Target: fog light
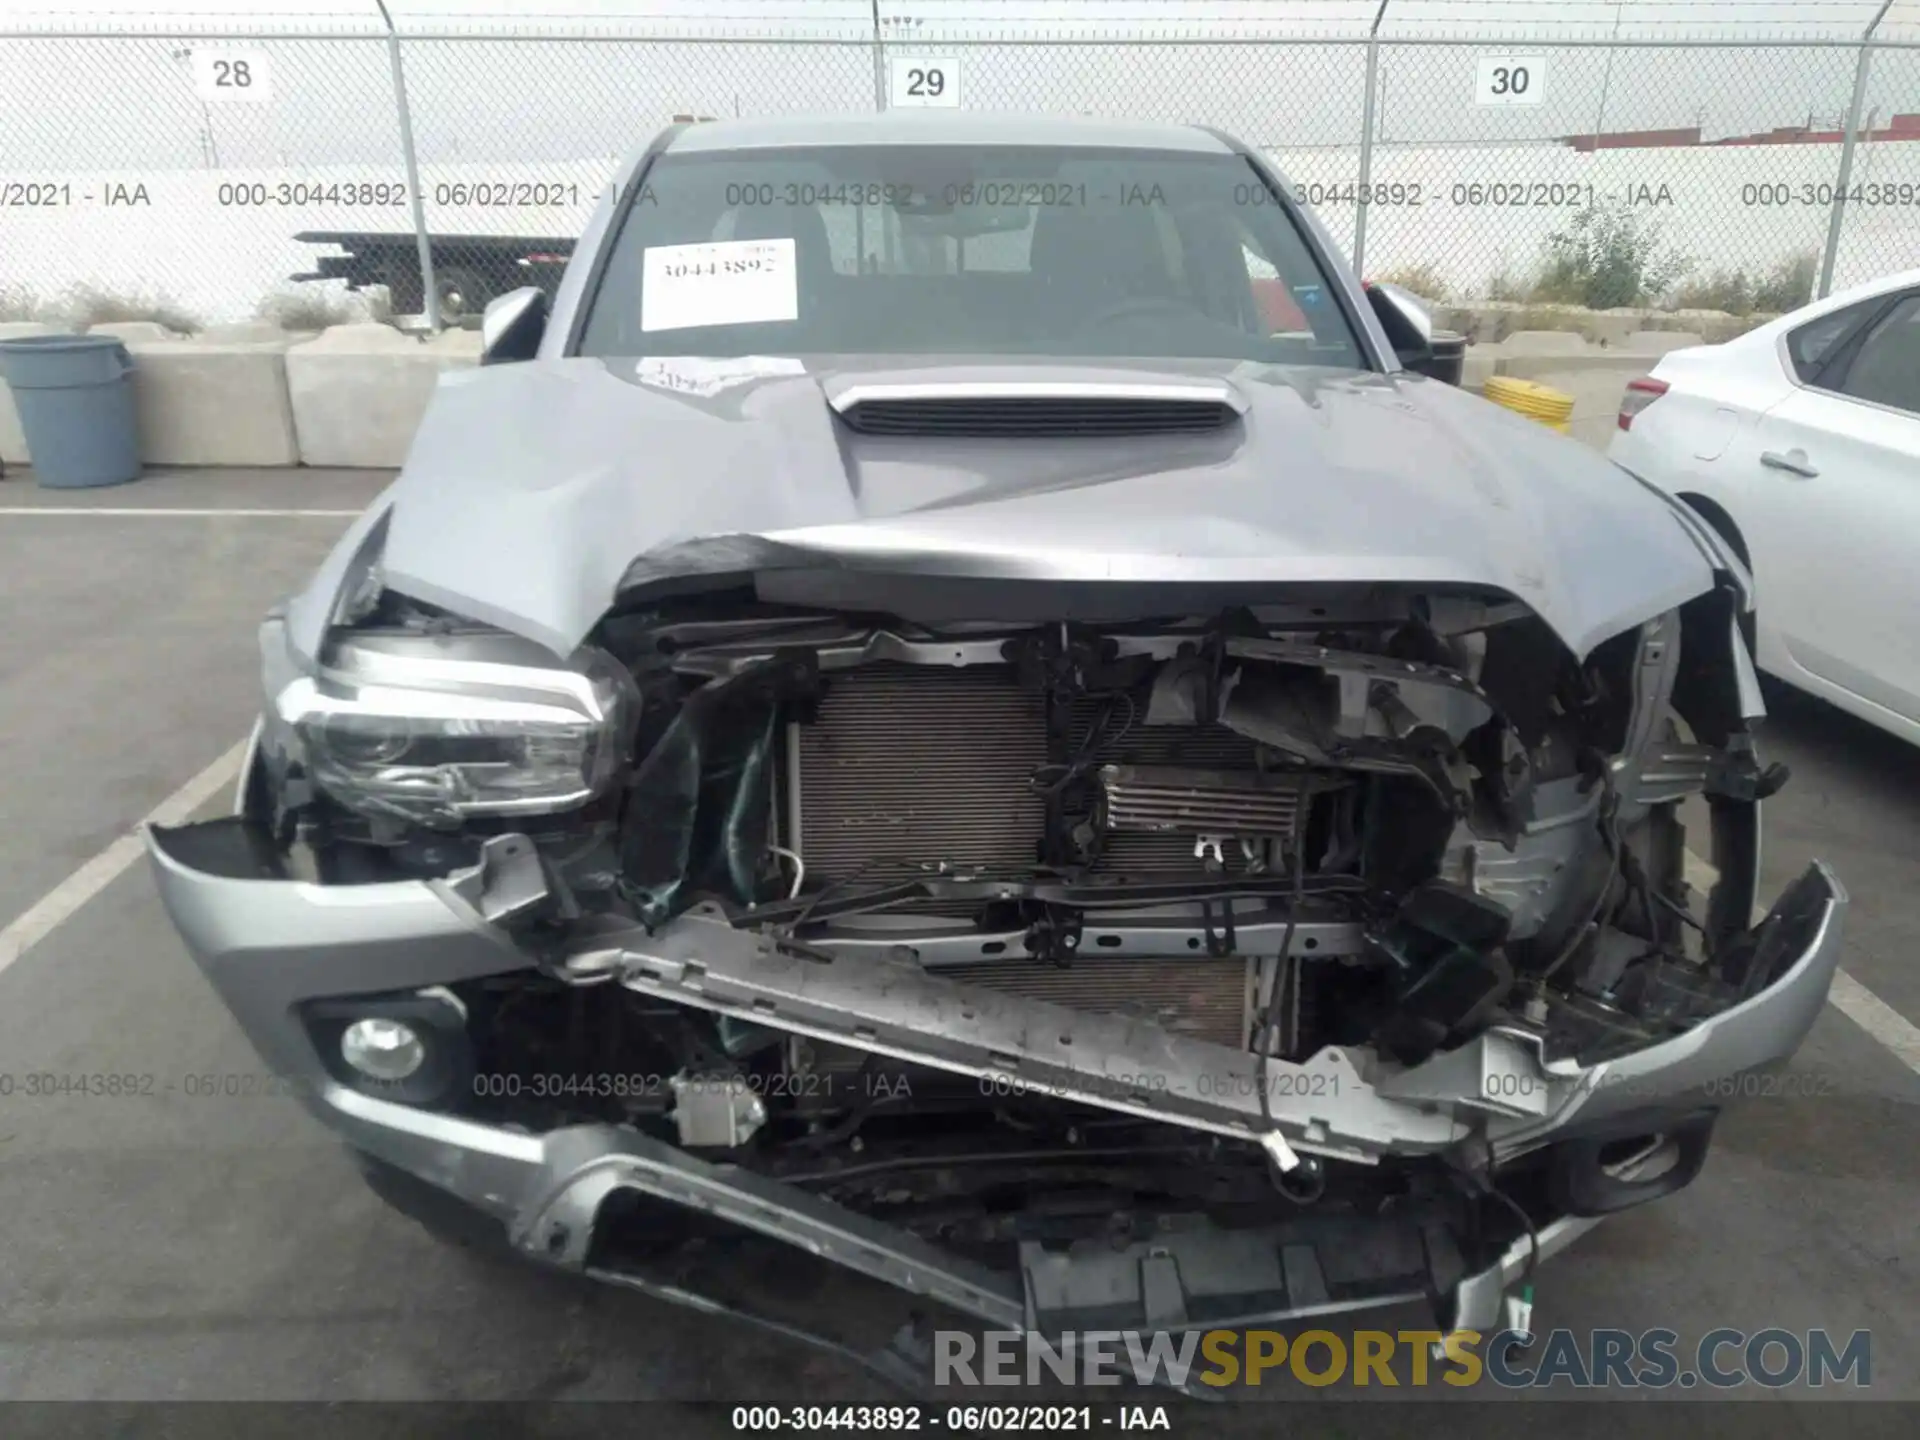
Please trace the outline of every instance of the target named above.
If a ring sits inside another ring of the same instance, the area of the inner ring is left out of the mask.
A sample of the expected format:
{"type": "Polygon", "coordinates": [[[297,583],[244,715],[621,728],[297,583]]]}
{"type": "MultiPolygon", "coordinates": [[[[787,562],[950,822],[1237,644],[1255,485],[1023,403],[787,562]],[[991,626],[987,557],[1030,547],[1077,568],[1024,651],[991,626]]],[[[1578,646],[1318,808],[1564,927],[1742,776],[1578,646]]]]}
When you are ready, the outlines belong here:
{"type": "Polygon", "coordinates": [[[371,1079],[386,1082],[404,1081],[420,1069],[426,1058],[425,1046],[417,1032],[405,1023],[387,1018],[372,1017],[355,1020],[341,1035],[340,1047],[343,1058],[354,1070],[371,1079]]]}

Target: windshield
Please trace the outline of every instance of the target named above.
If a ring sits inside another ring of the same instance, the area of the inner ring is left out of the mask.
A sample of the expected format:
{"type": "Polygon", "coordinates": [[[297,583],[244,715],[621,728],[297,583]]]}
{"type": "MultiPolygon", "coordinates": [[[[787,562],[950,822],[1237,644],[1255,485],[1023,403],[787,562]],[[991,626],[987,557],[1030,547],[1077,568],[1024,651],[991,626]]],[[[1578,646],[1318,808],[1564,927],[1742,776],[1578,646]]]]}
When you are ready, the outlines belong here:
{"type": "Polygon", "coordinates": [[[1239,156],[1151,151],[875,146],[660,156],[627,208],[584,328],[580,353],[599,356],[821,354],[1215,358],[1366,368],[1364,353],[1313,248],[1252,167],[1239,156]]]}

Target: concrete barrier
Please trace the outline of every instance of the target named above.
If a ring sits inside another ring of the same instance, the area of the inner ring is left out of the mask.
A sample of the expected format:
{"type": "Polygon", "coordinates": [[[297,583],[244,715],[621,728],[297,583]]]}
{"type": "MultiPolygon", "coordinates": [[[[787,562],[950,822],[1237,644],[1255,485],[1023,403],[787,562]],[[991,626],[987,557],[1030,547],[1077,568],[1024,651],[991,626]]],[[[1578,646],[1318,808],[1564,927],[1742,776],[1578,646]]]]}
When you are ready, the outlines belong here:
{"type": "Polygon", "coordinates": [[[197,338],[209,341],[265,341],[284,340],[292,342],[311,338],[319,332],[311,330],[289,330],[268,321],[249,321],[212,326],[200,332],[197,338]]]}
{"type": "Polygon", "coordinates": [[[378,322],[333,327],[285,351],[285,371],[301,462],[314,466],[393,468],[401,465],[441,371],[477,364],[480,349],[478,333],[452,330],[423,343],[378,322]]]}
{"type": "Polygon", "coordinates": [[[1495,348],[1487,346],[1469,346],[1463,357],[1461,388],[1477,393],[1482,390],[1487,379],[1496,373],[1496,366],[1499,356],[1495,348]]]}
{"type": "Polygon", "coordinates": [[[1639,329],[1646,332],[1667,331],[1690,334],[1696,337],[1695,343],[1723,343],[1780,317],[1776,313],[1760,312],[1738,317],[1716,310],[1678,309],[1670,311],[1655,311],[1647,315],[1639,329]]]}
{"type": "Polygon", "coordinates": [[[1736,316],[1717,311],[1683,310],[1666,311],[1644,306],[1596,311],[1585,307],[1513,301],[1469,300],[1434,306],[1435,326],[1464,334],[1477,344],[1501,343],[1521,332],[1570,332],[1581,336],[1591,344],[1610,347],[1621,344],[1634,334],[1652,331],[1678,331],[1699,337],[1696,343],[1722,343],[1775,318],[1771,313],[1736,316]]]}
{"type": "Polygon", "coordinates": [[[1637,332],[1610,346],[1593,345],[1576,335],[1513,335],[1503,342],[1471,346],[1466,353],[1462,388],[1480,394],[1488,378],[1497,374],[1538,382],[1570,395],[1575,403],[1568,423],[1570,436],[1604,452],[1615,432],[1619,407],[1629,381],[1649,372],[1661,354],[1699,341],[1699,337],[1681,332],[1654,334],[1637,332]]]}
{"type": "MultiPolygon", "coordinates": [[[[143,459],[161,464],[396,468],[402,463],[440,373],[478,363],[478,332],[456,328],[424,341],[379,323],[356,323],[319,332],[286,332],[260,321],[222,327],[185,339],[150,321],[94,325],[92,332],[119,335],[136,359],[143,459]]],[[[1649,311],[1596,312],[1562,308],[1605,337],[1596,343],[1581,330],[1542,325],[1542,307],[1507,305],[1492,327],[1462,307],[1442,307],[1441,325],[1481,334],[1464,356],[1462,388],[1478,392],[1495,373],[1538,381],[1574,395],[1571,434],[1600,449],[1609,443],[1625,385],[1671,350],[1715,339],[1699,328],[1653,327],[1649,311]],[[1495,341],[1488,331],[1525,322],[1495,341]]],[[[0,383],[0,461],[22,463],[28,458],[12,399],[0,383]]],[[[0,323],[0,337],[49,333],[61,328],[38,323],[0,323]]],[[[1702,312],[1670,312],[1664,321],[1702,312]]]]}
{"type": "MultiPolygon", "coordinates": [[[[282,333],[270,338],[228,340],[168,338],[163,331],[159,337],[141,333],[122,337],[135,364],[135,388],[143,460],[152,464],[208,466],[292,466],[300,460],[283,361],[292,338],[282,333]]],[[[90,333],[137,328],[95,326],[90,333]]]]}
{"type": "MultiPolygon", "coordinates": [[[[26,465],[29,460],[17,408],[5,380],[0,378],[0,464],[26,465]]],[[[0,322],[0,340],[28,337],[59,332],[60,327],[37,322],[0,322]]]]}
{"type": "Polygon", "coordinates": [[[1571,436],[1596,449],[1605,450],[1615,429],[1619,407],[1629,381],[1643,374],[1651,367],[1647,357],[1614,351],[1596,350],[1586,354],[1500,356],[1496,361],[1496,373],[1534,381],[1572,395],[1574,406],[1568,422],[1571,436]]]}
{"type": "Polygon", "coordinates": [[[1586,338],[1574,331],[1549,330],[1524,330],[1514,332],[1498,345],[1501,353],[1508,356],[1578,354],[1587,352],[1589,348],[1586,338]]]}
{"type": "Polygon", "coordinates": [[[448,329],[427,342],[427,347],[437,353],[456,358],[454,363],[477,364],[482,350],[481,334],[477,329],[448,329]]]}
{"type": "MultiPolygon", "coordinates": [[[[318,332],[286,332],[262,321],[225,326],[188,338],[148,320],[93,325],[88,332],[120,337],[134,359],[142,459],[153,464],[205,466],[333,466],[391,468],[400,466],[440,372],[478,363],[479,333],[457,329],[425,341],[372,322],[318,332]]],[[[0,462],[29,462],[13,399],[0,382],[0,462]]],[[[56,332],[63,327],[34,322],[0,323],[0,338],[56,332]]]]}
{"type": "Polygon", "coordinates": [[[1705,344],[1704,337],[1696,333],[1681,331],[1643,331],[1628,335],[1619,347],[1622,352],[1654,360],[1675,350],[1705,344]]]}
{"type": "Polygon", "coordinates": [[[86,327],[85,334],[116,336],[130,346],[136,342],[168,341],[187,338],[183,332],[174,331],[154,321],[123,321],[97,323],[86,327]]]}

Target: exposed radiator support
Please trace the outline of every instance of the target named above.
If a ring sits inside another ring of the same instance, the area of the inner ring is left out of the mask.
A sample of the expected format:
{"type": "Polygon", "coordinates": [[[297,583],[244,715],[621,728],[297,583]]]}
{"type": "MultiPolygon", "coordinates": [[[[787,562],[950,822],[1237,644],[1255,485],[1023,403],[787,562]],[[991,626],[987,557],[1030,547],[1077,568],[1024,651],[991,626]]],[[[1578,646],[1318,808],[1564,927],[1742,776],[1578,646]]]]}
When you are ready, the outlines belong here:
{"type": "MultiPolygon", "coordinates": [[[[941,667],[881,662],[833,675],[811,722],[789,726],[784,769],[783,842],[801,853],[812,874],[829,881],[858,871],[878,876],[909,866],[1023,870],[1037,861],[1046,807],[1031,778],[1051,760],[1045,702],[1004,666],[941,667]]],[[[1262,772],[1255,742],[1220,725],[1148,725],[1129,718],[1113,723],[1113,699],[1081,695],[1071,705],[1064,738],[1066,753],[1084,753],[1104,793],[1106,840],[1098,869],[1135,876],[1199,871],[1192,835],[1239,837],[1255,843],[1292,840],[1322,779],[1292,772],[1262,772]]]]}
{"type": "MultiPolygon", "coordinates": [[[[882,661],[830,674],[811,714],[787,727],[780,805],[781,841],[802,856],[811,883],[888,883],[909,871],[940,868],[1024,873],[1042,857],[1048,804],[1035,780],[1070,760],[1083,777],[1082,793],[1103,833],[1088,872],[1094,881],[1126,879],[1151,883],[1215,873],[1244,874],[1267,870],[1297,840],[1314,796],[1338,781],[1296,771],[1263,769],[1259,746],[1246,736],[1218,724],[1147,724],[1144,706],[1116,693],[1079,694],[1049,723],[1048,701],[1009,665],[938,666],[882,661]]],[[[964,975],[964,983],[1090,1013],[1134,1018],[1172,1033],[1244,1051],[1278,967],[1269,952],[1280,934],[1270,913],[1243,909],[1230,954],[1207,953],[1198,920],[1140,916],[1090,923],[1070,965],[1029,954],[1021,932],[979,931],[980,901],[922,900],[893,910],[894,930],[869,916],[870,948],[892,932],[933,972],[964,975]],[[909,918],[953,931],[951,938],[923,945],[897,926],[909,918]],[[1114,926],[1142,931],[1126,941],[1123,948],[1114,926]],[[1158,942],[1146,928],[1169,927],[1158,942]]],[[[1318,960],[1358,950],[1357,938],[1323,936],[1324,922],[1308,922],[1297,954],[1318,960]]],[[[1274,1048],[1290,1051],[1298,1035],[1297,998],[1290,993],[1274,1048]]]]}
{"type": "Polygon", "coordinates": [[[1246,1047],[1252,1029],[1251,996],[1255,989],[1254,962],[1245,959],[1181,956],[1139,959],[1111,959],[1089,953],[1065,968],[1025,958],[970,965],[944,972],[956,980],[1023,997],[1048,1001],[1090,1013],[1130,1016],[1178,1034],[1236,1048],[1246,1047]]]}

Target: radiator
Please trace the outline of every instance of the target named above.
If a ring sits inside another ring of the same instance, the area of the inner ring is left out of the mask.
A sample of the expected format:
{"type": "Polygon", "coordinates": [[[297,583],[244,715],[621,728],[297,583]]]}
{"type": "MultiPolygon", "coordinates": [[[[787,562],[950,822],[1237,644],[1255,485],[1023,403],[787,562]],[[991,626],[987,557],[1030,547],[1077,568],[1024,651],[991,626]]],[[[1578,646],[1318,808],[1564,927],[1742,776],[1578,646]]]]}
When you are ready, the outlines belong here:
{"type": "Polygon", "coordinates": [[[885,664],[832,675],[813,722],[795,727],[787,785],[788,829],[811,874],[829,880],[878,870],[888,862],[1027,868],[1034,863],[1043,831],[1044,803],[1028,786],[1029,775],[1048,760],[1044,702],[1017,686],[1010,667],[941,668],[885,664]]]}

